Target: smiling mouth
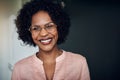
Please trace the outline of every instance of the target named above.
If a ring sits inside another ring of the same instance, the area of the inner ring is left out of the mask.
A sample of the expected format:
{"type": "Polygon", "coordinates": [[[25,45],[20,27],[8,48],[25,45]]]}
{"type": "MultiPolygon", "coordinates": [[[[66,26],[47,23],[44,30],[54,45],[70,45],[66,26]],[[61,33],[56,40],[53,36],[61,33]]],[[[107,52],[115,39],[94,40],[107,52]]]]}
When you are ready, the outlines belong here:
{"type": "Polygon", "coordinates": [[[48,39],[41,39],[40,42],[44,45],[51,44],[49,43],[53,40],[50,38],[48,39]]]}

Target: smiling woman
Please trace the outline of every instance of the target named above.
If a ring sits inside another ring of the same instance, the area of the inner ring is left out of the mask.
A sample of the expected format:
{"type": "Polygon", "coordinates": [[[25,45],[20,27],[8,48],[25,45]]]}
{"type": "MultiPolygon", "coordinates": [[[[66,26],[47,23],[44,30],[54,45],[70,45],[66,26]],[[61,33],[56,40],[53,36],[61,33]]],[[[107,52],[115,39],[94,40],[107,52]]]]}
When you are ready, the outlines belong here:
{"type": "Polygon", "coordinates": [[[33,30],[31,31],[33,42],[34,40],[34,43],[38,45],[42,53],[43,49],[45,51],[47,51],[55,49],[56,44],[58,39],[58,34],[57,29],[55,23],[54,24],[47,12],[41,11],[40,11],[38,12],[37,13],[33,15],[31,23],[32,26],[40,26],[42,27],[37,27],[38,30],[38,28],[42,29],[36,32],[35,31],[37,30],[33,30]]]}
{"type": "Polygon", "coordinates": [[[32,0],[24,5],[22,9],[20,11],[17,17],[16,22],[17,31],[20,39],[26,44],[33,46],[38,46],[39,48],[38,52],[28,57],[17,62],[14,67],[12,75],[12,80],[90,80],[89,72],[86,60],[86,58],[81,55],[76,54],[71,52],[68,52],[62,49],[58,48],[58,45],[64,43],[69,32],[70,24],[70,19],[68,15],[60,4],[45,0],[32,0]]]}

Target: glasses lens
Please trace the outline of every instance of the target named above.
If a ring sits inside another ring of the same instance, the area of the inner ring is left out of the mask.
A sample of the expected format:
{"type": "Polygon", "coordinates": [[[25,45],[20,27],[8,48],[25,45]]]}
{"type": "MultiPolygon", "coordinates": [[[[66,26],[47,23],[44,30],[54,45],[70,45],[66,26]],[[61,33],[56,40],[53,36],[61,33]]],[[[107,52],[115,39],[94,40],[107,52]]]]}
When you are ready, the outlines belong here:
{"type": "MultiPolygon", "coordinates": [[[[44,29],[49,32],[51,32],[55,30],[56,28],[56,24],[52,23],[54,22],[49,22],[51,23],[48,23],[44,25],[44,29]]],[[[29,31],[34,32],[42,31],[40,30],[43,29],[39,26],[31,26],[29,30],[29,31]]]]}

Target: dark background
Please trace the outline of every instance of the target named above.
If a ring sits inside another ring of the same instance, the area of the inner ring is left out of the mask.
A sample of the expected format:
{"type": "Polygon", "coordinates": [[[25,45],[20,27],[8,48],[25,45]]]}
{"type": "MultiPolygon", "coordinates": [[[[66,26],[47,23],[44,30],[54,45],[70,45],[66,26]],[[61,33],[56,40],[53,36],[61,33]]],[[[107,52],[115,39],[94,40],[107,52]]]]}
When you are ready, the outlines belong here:
{"type": "Polygon", "coordinates": [[[64,44],[60,45],[60,47],[68,51],[73,51],[71,52],[79,53],[84,56],[86,57],[88,64],[90,72],[91,80],[120,80],[119,75],[120,77],[120,63],[119,59],[120,53],[120,46],[119,48],[120,42],[120,4],[119,0],[64,0],[66,7],[65,7],[71,17],[71,26],[69,35],[66,42],[64,44]]]}

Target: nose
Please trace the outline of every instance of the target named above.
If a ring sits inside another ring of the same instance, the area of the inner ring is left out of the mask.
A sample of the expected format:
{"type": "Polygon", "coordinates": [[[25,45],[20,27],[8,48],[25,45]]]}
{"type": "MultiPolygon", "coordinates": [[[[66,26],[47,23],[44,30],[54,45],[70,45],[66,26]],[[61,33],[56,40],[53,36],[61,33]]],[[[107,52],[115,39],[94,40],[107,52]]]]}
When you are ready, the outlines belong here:
{"type": "Polygon", "coordinates": [[[46,31],[44,28],[42,28],[39,34],[41,35],[39,36],[43,36],[43,37],[48,35],[47,29],[46,31]]]}

